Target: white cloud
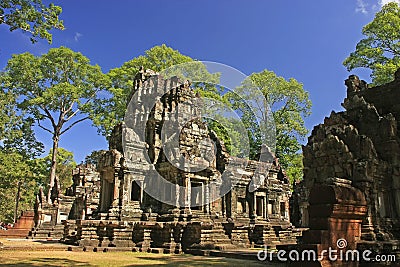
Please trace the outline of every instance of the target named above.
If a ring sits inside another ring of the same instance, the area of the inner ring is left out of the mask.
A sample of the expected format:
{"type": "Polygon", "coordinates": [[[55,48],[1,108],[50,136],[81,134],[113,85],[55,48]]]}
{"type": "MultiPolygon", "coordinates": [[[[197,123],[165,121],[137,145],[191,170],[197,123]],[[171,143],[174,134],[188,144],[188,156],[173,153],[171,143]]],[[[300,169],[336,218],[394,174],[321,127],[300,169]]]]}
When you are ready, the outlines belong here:
{"type": "Polygon", "coordinates": [[[76,32],[74,38],[75,41],[78,42],[80,37],[81,37],[84,35],[78,32],[76,32]]]}
{"type": "Polygon", "coordinates": [[[390,2],[395,2],[399,4],[400,6],[400,0],[379,0],[379,4],[382,6],[390,2]]]}
{"type": "MultiPolygon", "coordinates": [[[[357,0],[357,5],[356,10],[357,14],[359,12],[363,14],[368,14],[367,7],[368,5],[362,0],[357,0]]],[[[381,0],[379,1],[383,1],[385,0],[381,0]]]]}

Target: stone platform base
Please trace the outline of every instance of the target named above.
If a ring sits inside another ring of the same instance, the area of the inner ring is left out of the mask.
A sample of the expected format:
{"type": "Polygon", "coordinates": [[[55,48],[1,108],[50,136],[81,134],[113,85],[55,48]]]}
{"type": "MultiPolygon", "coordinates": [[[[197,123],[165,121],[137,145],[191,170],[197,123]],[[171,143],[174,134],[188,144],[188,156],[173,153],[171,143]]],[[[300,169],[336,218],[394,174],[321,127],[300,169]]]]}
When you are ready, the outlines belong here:
{"type": "Polygon", "coordinates": [[[32,211],[24,211],[12,228],[10,228],[7,230],[0,230],[0,239],[1,237],[12,238],[26,238],[34,225],[34,212],[32,211]]]}

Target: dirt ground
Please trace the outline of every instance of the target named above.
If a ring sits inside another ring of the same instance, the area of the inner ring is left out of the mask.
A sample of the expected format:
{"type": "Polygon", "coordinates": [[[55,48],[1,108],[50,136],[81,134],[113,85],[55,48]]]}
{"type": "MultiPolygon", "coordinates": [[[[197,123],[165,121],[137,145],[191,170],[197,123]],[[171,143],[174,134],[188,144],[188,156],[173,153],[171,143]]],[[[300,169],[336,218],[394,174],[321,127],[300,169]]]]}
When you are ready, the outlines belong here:
{"type": "Polygon", "coordinates": [[[244,266],[266,266],[265,263],[247,260],[243,260],[220,257],[210,257],[186,255],[179,255],[159,254],[132,252],[94,252],[72,251],[66,251],[67,247],[58,243],[44,242],[28,240],[14,240],[0,239],[4,248],[12,248],[11,250],[3,249],[0,253],[0,266],[8,266],[12,267],[27,266],[48,266],[52,267],[61,266],[244,266]]]}

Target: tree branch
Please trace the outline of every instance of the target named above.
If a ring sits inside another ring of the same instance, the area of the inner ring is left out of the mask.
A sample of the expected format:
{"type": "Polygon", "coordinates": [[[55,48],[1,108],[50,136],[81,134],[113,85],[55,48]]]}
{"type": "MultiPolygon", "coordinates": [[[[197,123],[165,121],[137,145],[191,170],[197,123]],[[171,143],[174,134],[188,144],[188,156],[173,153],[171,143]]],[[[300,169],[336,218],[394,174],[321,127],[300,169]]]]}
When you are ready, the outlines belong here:
{"type": "Polygon", "coordinates": [[[64,130],[59,134],[61,135],[70,129],[75,125],[80,122],[85,121],[83,120],[89,119],[89,117],[85,117],[83,118],[78,120],[74,122],[70,125],[64,130]]]}
{"type": "Polygon", "coordinates": [[[66,123],[68,121],[77,114],[80,110],[79,107],[77,110],[66,119],[65,120],[66,123]]]}
{"type": "MultiPolygon", "coordinates": [[[[73,106],[73,104],[76,102],[74,101],[73,100],[70,106],[65,112],[65,114],[66,114],[72,110],[73,106]]],[[[67,120],[68,122],[68,119],[67,120]]]]}
{"type": "MultiPolygon", "coordinates": [[[[399,51],[398,51],[392,47],[392,45],[390,41],[389,40],[381,40],[382,42],[386,47],[386,48],[387,49],[383,48],[386,52],[392,53],[394,55],[400,56],[398,55],[400,55],[399,51]]],[[[389,39],[391,38],[387,36],[388,39],[389,39]]],[[[380,38],[376,37],[376,39],[378,39],[380,38]]],[[[376,40],[378,41],[380,40],[376,40]]]]}
{"type": "MultiPolygon", "coordinates": [[[[74,112],[72,112],[74,113],[70,115],[65,121],[68,121],[77,114],[80,110],[79,108],[74,112]]],[[[67,108],[66,114],[70,111],[72,110],[73,104],[75,103],[74,101],[68,109],[67,108]]],[[[89,98],[88,98],[83,105],[87,104],[88,103],[93,99],[89,98]]],[[[95,95],[97,91],[93,93],[93,97],[95,95]]]]}
{"type": "Polygon", "coordinates": [[[38,124],[39,127],[48,132],[52,134],[54,133],[50,130],[44,127],[40,124],[40,120],[37,120],[38,124]]]}
{"type": "Polygon", "coordinates": [[[45,107],[41,107],[45,112],[47,116],[46,117],[50,119],[51,122],[54,129],[56,128],[56,125],[54,119],[51,115],[51,114],[47,108],[45,107]]]}

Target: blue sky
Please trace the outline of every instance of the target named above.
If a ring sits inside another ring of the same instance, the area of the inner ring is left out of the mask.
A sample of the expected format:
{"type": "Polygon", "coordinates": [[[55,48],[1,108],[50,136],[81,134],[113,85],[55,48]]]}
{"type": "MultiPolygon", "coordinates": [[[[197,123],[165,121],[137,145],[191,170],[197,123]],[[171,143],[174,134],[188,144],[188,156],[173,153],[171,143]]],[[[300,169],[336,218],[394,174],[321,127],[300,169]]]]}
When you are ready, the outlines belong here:
{"type": "MultiPolygon", "coordinates": [[[[374,15],[387,0],[306,0],[241,0],[199,0],[195,1],[183,0],[114,1],[100,0],[75,0],[61,1],[51,1],[63,8],[62,18],[66,27],[65,31],[53,31],[53,43],[49,45],[42,40],[35,44],[30,43],[29,36],[19,31],[10,32],[6,26],[0,24],[0,69],[4,68],[11,55],[29,51],[36,55],[46,53],[50,47],[66,46],[87,56],[93,64],[98,64],[106,72],[141,54],[146,50],[156,45],[165,44],[195,59],[219,62],[233,67],[247,74],[268,69],[285,78],[294,78],[303,84],[313,102],[312,115],[306,119],[306,126],[310,131],[333,111],[342,111],[341,104],[345,96],[344,80],[350,75],[342,65],[343,60],[355,49],[355,45],[362,37],[361,28],[373,19],[374,15]]],[[[61,137],[60,146],[74,152],[76,161],[79,162],[93,150],[107,148],[105,137],[99,136],[90,122],[79,124],[61,137]]],[[[50,147],[51,135],[37,128],[38,139],[50,147]]],[[[359,69],[352,72],[369,82],[369,71],[359,69]]]]}

